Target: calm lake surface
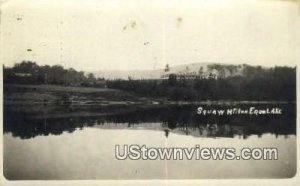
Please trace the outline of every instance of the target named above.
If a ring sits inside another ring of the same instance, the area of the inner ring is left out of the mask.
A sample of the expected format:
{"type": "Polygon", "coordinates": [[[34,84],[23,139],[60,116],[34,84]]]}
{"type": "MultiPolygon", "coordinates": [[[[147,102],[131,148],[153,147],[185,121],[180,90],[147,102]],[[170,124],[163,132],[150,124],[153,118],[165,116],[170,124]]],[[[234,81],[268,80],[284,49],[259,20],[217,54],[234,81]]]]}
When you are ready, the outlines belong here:
{"type": "Polygon", "coordinates": [[[4,174],[6,178],[11,180],[36,179],[40,180],[51,179],[187,179],[210,178],[286,178],[293,177],[296,172],[296,104],[259,104],[257,105],[201,105],[205,108],[223,109],[235,107],[246,109],[253,106],[261,109],[277,107],[282,109],[282,115],[235,115],[229,116],[197,115],[197,109],[200,105],[170,106],[155,106],[151,108],[141,107],[110,107],[90,106],[86,107],[76,106],[64,106],[4,107],[4,174]],[[278,149],[278,160],[151,160],[116,160],[115,155],[115,145],[133,145],[131,144],[145,145],[149,147],[194,147],[198,145],[202,147],[235,147],[238,153],[243,147],[253,148],[258,147],[264,148],[269,147],[278,149]]]}

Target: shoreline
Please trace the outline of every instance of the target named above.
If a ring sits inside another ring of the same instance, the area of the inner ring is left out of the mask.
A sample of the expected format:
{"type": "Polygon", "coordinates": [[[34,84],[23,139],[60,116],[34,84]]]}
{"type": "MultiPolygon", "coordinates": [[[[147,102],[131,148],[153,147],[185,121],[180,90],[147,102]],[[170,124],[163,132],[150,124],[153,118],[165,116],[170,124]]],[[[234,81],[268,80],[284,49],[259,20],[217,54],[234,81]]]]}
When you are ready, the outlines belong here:
{"type": "Polygon", "coordinates": [[[104,106],[157,106],[180,105],[239,105],[241,104],[246,105],[253,104],[251,105],[268,104],[296,104],[296,101],[272,100],[212,100],[190,101],[177,101],[167,100],[163,98],[142,97],[126,91],[105,88],[85,87],[75,87],[55,85],[29,85],[9,84],[4,85],[3,104],[5,106],[104,106]]]}

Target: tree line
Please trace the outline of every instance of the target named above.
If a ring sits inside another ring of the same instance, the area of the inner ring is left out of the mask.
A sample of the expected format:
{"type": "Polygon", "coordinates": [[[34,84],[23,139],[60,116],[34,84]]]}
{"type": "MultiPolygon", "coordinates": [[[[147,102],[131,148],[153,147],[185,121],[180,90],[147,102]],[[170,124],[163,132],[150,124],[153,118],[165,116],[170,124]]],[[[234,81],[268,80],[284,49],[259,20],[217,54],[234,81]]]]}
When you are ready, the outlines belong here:
{"type": "Polygon", "coordinates": [[[77,71],[72,68],[66,69],[59,65],[49,66],[50,65],[39,66],[34,62],[28,61],[24,61],[20,63],[17,63],[11,68],[3,66],[3,79],[4,83],[32,84],[51,84],[58,85],[81,86],[104,86],[103,82],[104,78],[97,78],[91,73],[85,75],[83,71],[77,71]]]}
{"type": "MultiPolygon", "coordinates": [[[[216,79],[212,78],[198,78],[192,79],[179,77],[175,74],[171,74],[167,79],[145,80],[135,80],[130,78],[126,80],[119,79],[115,80],[106,80],[103,78],[97,78],[91,73],[86,75],[81,71],[77,71],[72,68],[66,69],[59,65],[49,66],[50,65],[38,66],[35,62],[27,61],[23,61],[10,68],[4,67],[3,79],[4,83],[32,84],[51,84],[73,86],[85,86],[104,87],[123,90],[142,96],[155,98],[159,98],[176,101],[192,101],[215,100],[252,100],[259,101],[263,100],[296,101],[296,67],[282,67],[264,68],[257,66],[243,65],[242,72],[238,75],[224,77],[220,76],[216,79]]],[[[225,67],[221,65],[209,67],[216,69],[219,73],[223,72],[225,67]]],[[[229,70],[233,72],[237,71],[237,66],[232,65],[229,70]]]]}
{"type": "Polygon", "coordinates": [[[259,66],[256,67],[245,65],[241,75],[232,76],[225,78],[220,78],[216,79],[210,78],[201,78],[191,79],[179,78],[175,75],[170,75],[168,79],[164,80],[119,80],[107,81],[107,87],[124,90],[136,93],[143,96],[168,98],[169,100],[182,101],[192,101],[215,100],[244,100],[267,101],[275,100],[280,101],[296,101],[296,68],[286,67],[263,68],[259,66]]]}

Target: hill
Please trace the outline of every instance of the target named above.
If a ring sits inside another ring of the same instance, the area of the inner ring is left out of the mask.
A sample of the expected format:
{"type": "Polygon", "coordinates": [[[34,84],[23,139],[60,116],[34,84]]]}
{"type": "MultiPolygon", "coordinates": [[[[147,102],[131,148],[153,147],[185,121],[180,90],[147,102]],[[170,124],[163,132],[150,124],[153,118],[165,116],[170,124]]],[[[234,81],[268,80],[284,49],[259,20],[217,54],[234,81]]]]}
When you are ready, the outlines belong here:
{"type": "Polygon", "coordinates": [[[96,77],[108,79],[112,80],[113,79],[128,79],[129,77],[132,79],[159,79],[166,75],[170,74],[185,75],[200,75],[206,77],[212,74],[222,77],[226,77],[239,75],[243,75],[243,69],[249,65],[242,64],[244,65],[234,65],[214,63],[190,63],[190,64],[174,66],[169,66],[168,70],[164,69],[150,70],[137,70],[125,71],[119,70],[121,71],[114,70],[100,71],[96,71],[92,72],[96,77]]]}

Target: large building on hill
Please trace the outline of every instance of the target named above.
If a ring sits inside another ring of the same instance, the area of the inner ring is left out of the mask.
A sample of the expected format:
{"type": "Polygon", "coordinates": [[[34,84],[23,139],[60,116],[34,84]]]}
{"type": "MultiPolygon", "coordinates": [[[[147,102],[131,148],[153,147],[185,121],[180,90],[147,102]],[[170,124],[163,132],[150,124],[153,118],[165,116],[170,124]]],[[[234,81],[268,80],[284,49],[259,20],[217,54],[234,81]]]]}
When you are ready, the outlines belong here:
{"type": "Polygon", "coordinates": [[[195,69],[190,69],[188,66],[183,70],[175,72],[176,71],[172,71],[172,68],[167,64],[165,68],[164,72],[161,77],[163,79],[170,79],[168,78],[172,75],[175,76],[180,79],[217,79],[219,76],[219,74],[217,70],[215,69],[213,69],[209,71],[204,72],[203,69],[203,67],[199,67],[201,68],[197,70],[195,69]]]}

